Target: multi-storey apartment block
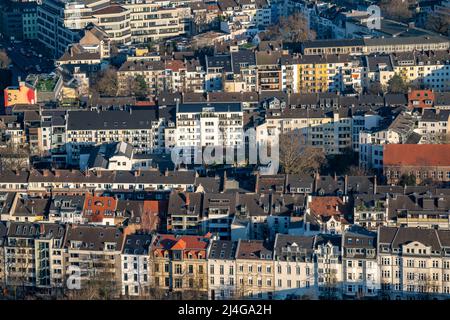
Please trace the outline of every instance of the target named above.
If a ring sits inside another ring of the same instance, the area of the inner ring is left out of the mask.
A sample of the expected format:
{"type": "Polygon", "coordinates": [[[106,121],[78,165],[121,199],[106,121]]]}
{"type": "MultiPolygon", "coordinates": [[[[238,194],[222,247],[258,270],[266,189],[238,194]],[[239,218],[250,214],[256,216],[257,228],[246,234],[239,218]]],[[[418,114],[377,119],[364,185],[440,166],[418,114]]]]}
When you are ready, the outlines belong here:
{"type": "Polygon", "coordinates": [[[342,240],[342,254],[343,294],[354,297],[372,297],[377,296],[379,288],[379,279],[377,255],[376,254],[377,246],[376,242],[377,236],[375,232],[369,232],[364,229],[353,228],[343,233],[342,240]]]}
{"type": "Polygon", "coordinates": [[[210,240],[210,235],[203,236],[193,236],[189,235],[179,236],[164,234],[159,234],[153,238],[150,249],[151,273],[151,285],[156,288],[165,291],[171,291],[175,293],[181,294],[185,297],[191,293],[195,299],[206,296],[208,292],[207,249],[210,240]]]}
{"type": "Polygon", "coordinates": [[[186,103],[177,105],[176,122],[176,146],[183,148],[196,147],[196,148],[221,146],[226,147],[237,147],[242,145],[244,141],[243,124],[243,112],[241,103],[186,103]]]}
{"type": "Polygon", "coordinates": [[[235,241],[219,240],[213,240],[208,247],[208,297],[213,300],[230,299],[234,299],[236,292],[236,262],[235,260],[236,256],[237,242],[235,241]]]}
{"type": "Polygon", "coordinates": [[[92,145],[122,141],[131,144],[137,153],[147,153],[157,151],[160,147],[160,141],[159,131],[160,119],[158,119],[156,111],[152,110],[132,110],[128,111],[68,111],[67,122],[66,141],[69,163],[79,163],[80,147],[84,145],[92,145]]]}
{"type": "Polygon", "coordinates": [[[262,299],[273,299],[275,282],[274,281],[274,273],[273,248],[269,247],[268,244],[261,240],[239,240],[236,256],[236,294],[239,298],[262,299]]]}
{"type": "Polygon", "coordinates": [[[401,227],[380,227],[378,230],[378,237],[377,241],[378,251],[378,263],[380,267],[380,271],[381,295],[392,299],[415,298],[430,296],[437,298],[447,297],[450,292],[450,285],[449,232],[448,230],[443,230],[401,227]]]}
{"type": "Polygon", "coordinates": [[[152,236],[148,234],[135,234],[131,235],[126,235],[121,256],[122,282],[122,295],[127,296],[145,296],[150,294],[150,272],[151,268],[149,256],[151,242],[152,240],[152,236]]]}

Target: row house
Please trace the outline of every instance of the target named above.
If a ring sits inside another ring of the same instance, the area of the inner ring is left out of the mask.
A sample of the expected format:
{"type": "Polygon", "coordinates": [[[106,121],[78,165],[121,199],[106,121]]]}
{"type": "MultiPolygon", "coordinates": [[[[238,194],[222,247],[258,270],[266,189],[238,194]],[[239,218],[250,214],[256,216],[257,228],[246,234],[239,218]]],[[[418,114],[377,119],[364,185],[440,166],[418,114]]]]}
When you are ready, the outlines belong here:
{"type": "Polygon", "coordinates": [[[121,287],[121,294],[124,296],[144,296],[150,293],[150,288],[151,264],[149,256],[150,252],[150,247],[152,240],[152,236],[148,234],[130,234],[125,237],[121,257],[121,268],[122,272],[121,287]]]}
{"type": "Polygon", "coordinates": [[[185,298],[189,297],[194,299],[198,299],[208,294],[208,273],[207,250],[209,242],[212,241],[210,233],[204,236],[188,235],[178,235],[158,234],[153,239],[150,247],[151,271],[151,285],[156,288],[163,291],[170,291],[174,294],[180,294],[185,298]]]}
{"type": "Polygon", "coordinates": [[[450,292],[450,255],[449,230],[428,229],[407,227],[380,227],[378,231],[377,245],[378,249],[378,262],[380,270],[381,296],[388,299],[422,299],[431,296],[438,298],[446,298],[450,292]]]}
{"type": "Polygon", "coordinates": [[[69,225],[65,239],[64,247],[65,249],[64,258],[66,271],[70,275],[78,275],[79,279],[72,277],[73,285],[80,281],[81,290],[94,281],[100,281],[104,287],[105,294],[110,297],[117,296],[120,291],[120,283],[122,274],[121,269],[121,256],[124,239],[124,230],[113,226],[75,225],[69,225]]]}
{"type": "Polygon", "coordinates": [[[356,298],[376,297],[380,288],[379,285],[379,271],[377,257],[377,234],[358,227],[354,227],[345,231],[342,236],[342,273],[343,277],[342,282],[344,295],[356,298]]]}
{"type": "Polygon", "coordinates": [[[404,195],[397,194],[387,197],[385,203],[386,209],[386,221],[389,226],[426,228],[443,229],[450,229],[449,211],[450,207],[450,199],[448,195],[442,194],[433,195],[430,191],[423,195],[416,194],[404,195]]]}

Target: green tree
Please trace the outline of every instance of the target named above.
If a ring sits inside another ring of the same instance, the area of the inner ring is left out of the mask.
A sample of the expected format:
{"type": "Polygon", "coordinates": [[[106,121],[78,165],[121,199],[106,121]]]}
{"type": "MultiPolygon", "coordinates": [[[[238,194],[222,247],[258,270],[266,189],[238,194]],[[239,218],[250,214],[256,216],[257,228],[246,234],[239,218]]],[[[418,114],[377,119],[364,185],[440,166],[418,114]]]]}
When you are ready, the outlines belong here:
{"type": "Polygon", "coordinates": [[[133,92],[135,96],[142,98],[146,97],[148,90],[147,84],[144,77],[142,75],[138,75],[133,79],[134,85],[134,92],[133,92]]]}

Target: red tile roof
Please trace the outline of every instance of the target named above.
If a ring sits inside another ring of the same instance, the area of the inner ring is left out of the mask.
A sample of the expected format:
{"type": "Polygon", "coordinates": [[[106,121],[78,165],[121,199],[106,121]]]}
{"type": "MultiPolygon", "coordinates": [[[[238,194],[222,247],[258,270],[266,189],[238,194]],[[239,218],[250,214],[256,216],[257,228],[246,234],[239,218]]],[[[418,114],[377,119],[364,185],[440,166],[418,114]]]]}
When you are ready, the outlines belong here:
{"type": "Polygon", "coordinates": [[[313,197],[308,205],[310,209],[311,213],[317,216],[328,217],[338,215],[344,215],[348,213],[348,208],[347,204],[345,204],[341,198],[333,196],[327,196],[325,197],[313,197]]]}
{"type": "Polygon", "coordinates": [[[114,217],[117,206],[118,201],[113,197],[95,196],[90,194],[86,194],[85,199],[83,210],[85,219],[86,218],[91,222],[102,222],[105,217],[114,217]]]}
{"type": "Polygon", "coordinates": [[[385,166],[450,166],[450,144],[388,144],[384,146],[384,152],[383,161],[385,166]]]}

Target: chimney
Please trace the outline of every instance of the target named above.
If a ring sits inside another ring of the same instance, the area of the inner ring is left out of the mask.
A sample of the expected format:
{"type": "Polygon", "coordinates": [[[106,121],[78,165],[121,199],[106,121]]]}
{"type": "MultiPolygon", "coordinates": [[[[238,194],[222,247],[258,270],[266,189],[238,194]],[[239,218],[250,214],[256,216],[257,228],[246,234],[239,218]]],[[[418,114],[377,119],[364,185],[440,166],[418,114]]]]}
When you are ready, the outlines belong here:
{"type": "Polygon", "coordinates": [[[60,177],[60,170],[55,170],[55,177],[60,177]]]}
{"type": "Polygon", "coordinates": [[[190,204],[190,200],[189,193],[186,193],[186,201],[185,201],[187,208],[190,204]]]}
{"type": "Polygon", "coordinates": [[[169,176],[169,170],[170,169],[166,168],[165,175],[166,177],[169,176]]]}
{"type": "Polygon", "coordinates": [[[43,175],[44,177],[48,177],[49,175],[49,170],[48,169],[44,169],[43,171],[43,175]]]}
{"type": "Polygon", "coordinates": [[[141,174],[140,170],[135,170],[134,173],[135,178],[136,177],[140,176],[140,172],[141,174]]]}

